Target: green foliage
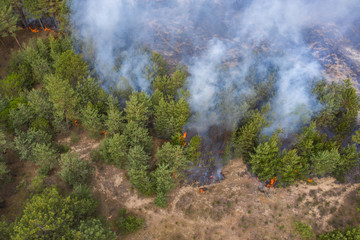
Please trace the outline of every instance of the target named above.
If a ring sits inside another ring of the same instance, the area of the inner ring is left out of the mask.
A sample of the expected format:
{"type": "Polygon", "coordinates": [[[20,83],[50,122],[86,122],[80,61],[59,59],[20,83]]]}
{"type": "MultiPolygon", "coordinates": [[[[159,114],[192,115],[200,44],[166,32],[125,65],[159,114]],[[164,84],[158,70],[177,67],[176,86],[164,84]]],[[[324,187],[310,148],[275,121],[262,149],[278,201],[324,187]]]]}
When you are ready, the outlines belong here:
{"type": "Polygon", "coordinates": [[[52,102],[55,110],[54,115],[61,121],[65,118],[68,128],[69,126],[69,120],[74,119],[77,114],[76,108],[78,103],[77,96],[74,90],[71,86],[68,80],[66,80],[55,75],[48,75],[46,78],[46,82],[45,87],[48,92],[50,101],[52,102]]]}
{"type": "Polygon", "coordinates": [[[20,97],[16,98],[15,98],[10,101],[3,100],[2,103],[2,110],[0,114],[1,119],[4,120],[8,120],[10,111],[15,110],[17,109],[19,104],[24,103],[26,103],[26,100],[24,98],[20,97]]]}
{"type": "Polygon", "coordinates": [[[90,188],[85,185],[80,184],[75,186],[74,187],[73,191],[70,195],[66,200],[68,204],[70,207],[70,209],[73,213],[75,222],[78,222],[92,216],[95,212],[97,207],[98,207],[98,201],[96,200],[91,192],[90,188]]]}
{"type": "Polygon", "coordinates": [[[152,153],[153,149],[153,142],[152,138],[149,134],[148,130],[140,125],[133,121],[130,121],[126,126],[123,133],[126,137],[128,139],[126,139],[128,147],[141,146],[143,147],[145,152],[150,155],[152,153]]]}
{"type": "MultiPolygon", "coordinates": [[[[64,36],[60,36],[55,39],[51,39],[50,42],[50,55],[53,60],[56,61],[62,53],[72,49],[72,45],[69,37],[64,36]]],[[[64,0],[63,3],[68,1],[66,1],[64,0]]]]}
{"type": "Polygon", "coordinates": [[[243,159],[247,162],[250,158],[250,154],[254,152],[254,149],[257,145],[259,140],[259,136],[262,130],[266,125],[266,119],[263,112],[267,111],[265,108],[262,112],[255,110],[250,112],[248,117],[243,126],[240,127],[234,134],[233,139],[234,149],[234,153],[235,157],[243,156],[243,159]]]}
{"type": "Polygon", "coordinates": [[[0,220],[0,239],[10,239],[10,235],[12,231],[12,224],[9,224],[6,218],[4,217],[6,216],[2,216],[0,220]]]}
{"type": "Polygon", "coordinates": [[[121,209],[119,212],[119,217],[117,221],[116,220],[116,225],[120,232],[120,233],[124,235],[127,234],[134,232],[140,229],[144,223],[144,220],[141,218],[139,218],[132,214],[128,214],[126,211],[126,209],[121,209]]]}
{"type": "Polygon", "coordinates": [[[23,50],[21,50],[14,54],[12,54],[9,64],[8,70],[9,74],[13,72],[19,75],[19,77],[22,81],[22,88],[30,89],[35,83],[41,83],[45,75],[51,73],[52,70],[51,65],[50,52],[47,40],[38,39],[34,40],[30,40],[29,45],[23,50]]]}
{"type": "Polygon", "coordinates": [[[100,134],[102,127],[102,116],[99,112],[97,108],[93,106],[91,102],[88,102],[87,106],[81,111],[81,116],[82,124],[87,131],[89,131],[90,136],[94,137],[98,137],[100,134]]]}
{"type": "Polygon", "coordinates": [[[277,180],[282,184],[288,184],[286,183],[292,184],[295,180],[303,178],[304,176],[307,172],[309,168],[309,166],[307,163],[302,157],[298,156],[297,149],[292,149],[294,150],[287,150],[283,151],[280,160],[277,173],[276,172],[277,180]]]}
{"type": "Polygon", "coordinates": [[[69,1],[67,0],[62,0],[60,4],[60,14],[59,18],[60,22],[59,27],[60,32],[65,33],[70,31],[70,29],[69,29],[71,25],[70,22],[70,12],[69,1]]]}
{"type": "Polygon", "coordinates": [[[21,103],[19,104],[18,104],[16,110],[15,108],[10,110],[8,116],[8,124],[11,128],[13,130],[19,130],[26,131],[29,127],[35,117],[34,113],[30,107],[27,104],[21,103]]]}
{"type": "Polygon", "coordinates": [[[45,181],[45,176],[43,175],[38,175],[33,178],[30,183],[28,187],[27,185],[27,190],[29,191],[31,195],[35,194],[39,194],[40,193],[44,190],[45,181]]]}
{"type": "Polygon", "coordinates": [[[256,173],[261,181],[271,179],[276,176],[278,170],[280,159],[279,160],[280,150],[280,142],[278,138],[278,134],[273,134],[273,136],[267,141],[259,144],[255,149],[255,153],[250,153],[250,158],[249,163],[251,166],[252,173],[256,173]]]}
{"type": "Polygon", "coordinates": [[[107,117],[105,121],[106,130],[108,134],[112,135],[116,133],[120,133],[124,128],[125,126],[124,122],[124,118],[122,112],[119,108],[115,102],[115,99],[111,97],[108,102],[109,102],[109,105],[107,113],[107,117]]]}
{"type": "Polygon", "coordinates": [[[152,183],[149,175],[147,171],[150,168],[149,163],[150,158],[149,157],[144,151],[142,147],[140,146],[135,146],[131,148],[130,148],[128,156],[128,164],[127,168],[130,179],[130,181],[135,188],[140,192],[146,195],[149,195],[153,193],[152,183]]]}
{"type": "Polygon", "coordinates": [[[325,148],[326,140],[326,136],[319,133],[320,132],[316,129],[316,125],[313,121],[309,126],[304,129],[298,136],[297,134],[297,142],[296,147],[299,151],[299,155],[303,157],[308,161],[309,161],[313,154],[322,150],[325,148]]]}
{"type": "Polygon", "coordinates": [[[155,111],[154,128],[158,136],[169,139],[177,132],[181,132],[183,127],[186,123],[190,115],[190,109],[188,104],[185,98],[182,98],[178,101],[173,100],[167,101],[163,98],[160,97],[159,104],[155,106],[155,111]]]}
{"type": "Polygon", "coordinates": [[[151,66],[147,66],[145,70],[145,74],[146,78],[151,82],[149,83],[153,83],[157,77],[161,77],[160,78],[166,75],[167,73],[167,64],[166,62],[161,55],[157,52],[153,52],[150,58],[153,64],[151,66]]]}
{"type": "Polygon", "coordinates": [[[14,73],[10,73],[12,74],[7,75],[7,77],[0,82],[0,92],[4,95],[8,97],[17,97],[22,89],[23,87],[23,82],[18,74],[14,73]]]}
{"type": "Polygon", "coordinates": [[[98,219],[89,219],[85,220],[82,220],[78,229],[74,231],[73,235],[75,240],[80,240],[84,239],[89,240],[116,240],[116,234],[110,229],[106,226],[98,219]]]}
{"type": "Polygon", "coordinates": [[[43,144],[36,143],[32,153],[33,157],[32,158],[36,165],[41,167],[39,171],[42,175],[43,174],[47,175],[49,171],[56,167],[58,154],[54,148],[49,144],[41,143],[43,144]]]}
{"type": "Polygon", "coordinates": [[[90,102],[100,113],[104,113],[106,110],[106,102],[107,94],[103,88],[101,87],[100,82],[96,79],[91,77],[87,77],[77,82],[76,89],[76,93],[78,94],[79,104],[81,106],[85,106],[90,102]]]}
{"type": "Polygon", "coordinates": [[[126,166],[127,160],[127,153],[128,149],[127,144],[127,140],[126,136],[118,134],[114,134],[114,135],[110,137],[106,137],[104,141],[102,142],[100,150],[100,153],[107,164],[113,164],[119,167],[123,168],[126,166]]]}
{"type": "Polygon", "coordinates": [[[360,109],[360,98],[357,93],[349,78],[342,83],[341,88],[340,108],[340,112],[337,116],[338,124],[336,128],[337,133],[341,135],[348,135],[353,129],[356,124],[358,113],[360,109]]]}
{"type": "Polygon", "coordinates": [[[42,89],[36,90],[37,89],[33,89],[27,93],[27,103],[28,105],[31,109],[34,114],[36,119],[39,120],[43,119],[46,120],[52,120],[53,112],[53,107],[50,101],[48,96],[42,89]]]}
{"type": "Polygon", "coordinates": [[[21,160],[29,159],[27,160],[33,160],[36,155],[34,155],[34,151],[36,144],[50,144],[51,140],[51,136],[45,132],[41,130],[30,129],[26,132],[17,132],[17,135],[14,140],[15,145],[15,149],[18,153],[20,157],[21,160]]]}
{"type": "Polygon", "coordinates": [[[55,188],[47,188],[42,193],[35,195],[25,204],[23,212],[20,218],[15,222],[11,239],[17,240],[28,239],[40,240],[43,239],[71,239],[70,230],[73,223],[73,214],[70,210],[69,207],[59,193],[55,188]]]}
{"type": "Polygon", "coordinates": [[[358,227],[354,227],[356,228],[350,228],[344,231],[336,230],[335,230],[331,232],[320,235],[317,239],[322,240],[356,240],[360,239],[360,228],[358,227]]]}
{"type": "Polygon", "coordinates": [[[6,139],[6,136],[2,129],[0,129],[0,153],[6,153],[6,151],[9,147],[9,144],[6,139]]]}
{"type": "Polygon", "coordinates": [[[332,173],[335,169],[337,165],[341,160],[341,157],[337,149],[331,149],[330,151],[328,150],[321,151],[317,152],[310,158],[311,162],[311,170],[313,174],[319,176],[323,176],[327,174],[332,173]]]}
{"type": "Polygon", "coordinates": [[[182,146],[176,145],[172,145],[171,143],[167,142],[166,143],[162,145],[161,149],[158,150],[156,154],[157,164],[158,166],[162,165],[166,165],[173,170],[175,175],[181,175],[182,171],[186,169],[187,168],[189,164],[189,160],[184,156],[182,146]]]}
{"type": "Polygon", "coordinates": [[[313,91],[317,96],[319,101],[326,106],[316,119],[317,124],[321,127],[327,128],[337,133],[336,140],[341,141],[345,139],[351,132],[355,127],[357,118],[357,114],[360,109],[360,102],[359,104],[360,97],[357,95],[356,90],[352,85],[352,84],[349,78],[344,81],[339,83],[333,82],[328,85],[325,81],[320,81],[316,86],[313,91]]]}
{"type": "Polygon", "coordinates": [[[308,225],[302,222],[295,222],[295,227],[296,233],[302,238],[300,239],[306,240],[310,240],[315,239],[315,235],[311,227],[308,225]]]}
{"type": "Polygon", "coordinates": [[[174,72],[174,73],[172,77],[165,75],[162,76],[158,75],[153,83],[154,90],[158,90],[159,91],[167,98],[175,98],[176,96],[177,90],[183,87],[186,77],[187,77],[186,72],[184,72],[179,69],[174,72]]]}
{"type": "Polygon", "coordinates": [[[11,6],[7,4],[2,4],[0,7],[0,37],[3,38],[9,36],[16,37],[16,32],[18,29],[16,25],[19,19],[19,16],[15,14],[11,6]]]}
{"type": "Polygon", "coordinates": [[[82,56],[79,54],[75,54],[73,50],[66,50],[68,51],[62,53],[55,61],[54,66],[55,70],[55,74],[61,79],[63,79],[71,84],[75,84],[87,76],[88,72],[87,68],[88,68],[87,64],[83,60],[82,56]]]}
{"type": "Polygon", "coordinates": [[[85,184],[89,182],[91,177],[93,173],[93,169],[90,165],[89,162],[83,159],[79,159],[78,155],[75,153],[66,153],[61,155],[60,162],[61,168],[60,175],[64,181],[65,181],[70,185],[75,186],[81,184],[85,184]]]}
{"type": "Polygon", "coordinates": [[[184,150],[184,154],[188,160],[188,161],[194,163],[192,164],[197,165],[200,163],[201,159],[201,142],[202,140],[200,136],[198,135],[197,135],[192,138],[191,139],[184,150]]]}
{"type": "Polygon", "coordinates": [[[146,93],[142,92],[141,93],[137,92],[133,92],[130,96],[130,97],[129,101],[126,101],[126,108],[124,109],[125,113],[126,113],[125,118],[128,122],[134,122],[138,124],[139,126],[146,127],[149,121],[151,103],[149,97],[146,93]]]}
{"type": "Polygon", "coordinates": [[[153,179],[157,196],[155,200],[155,205],[159,206],[160,207],[166,207],[167,202],[167,198],[166,196],[173,188],[175,186],[174,181],[172,175],[174,173],[174,169],[170,168],[169,165],[163,164],[159,164],[157,168],[152,174],[153,179]]]}

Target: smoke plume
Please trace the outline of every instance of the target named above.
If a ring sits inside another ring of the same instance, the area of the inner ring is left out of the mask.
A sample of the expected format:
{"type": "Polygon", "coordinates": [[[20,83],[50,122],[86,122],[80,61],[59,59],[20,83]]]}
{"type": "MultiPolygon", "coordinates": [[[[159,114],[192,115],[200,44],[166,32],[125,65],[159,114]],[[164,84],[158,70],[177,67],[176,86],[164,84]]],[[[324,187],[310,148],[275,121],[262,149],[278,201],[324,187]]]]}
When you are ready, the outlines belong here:
{"type": "Polygon", "coordinates": [[[143,70],[149,63],[149,54],[141,50],[145,46],[162,54],[169,59],[177,59],[189,66],[188,87],[191,93],[190,103],[192,110],[197,114],[188,127],[194,127],[204,135],[209,127],[215,125],[223,126],[230,130],[234,128],[248,106],[242,101],[254,95],[254,83],[268,82],[272,72],[277,76],[274,84],[275,94],[271,99],[271,116],[273,125],[264,131],[270,133],[277,128],[282,128],[286,131],[293,131],[322,108],[311,94],[310,82],[321,78],[323,70],[320,64],[313,56],[310,48],[303,38],[307,30],[317,26],[337,25],[344,32],[359,15],[360,5],[358,0],[240,0],[105,0],[101,1],[91,0],[73,0],[71,5],[72,9],[72,20],[76,35],[82,41],[84,54],[94,57],[96,71],[107,85],[115,84],[121,87],[124,83],[122,79],[126,79],[133,89],[150,92],[150,84],[144,76],[143,70]]]}

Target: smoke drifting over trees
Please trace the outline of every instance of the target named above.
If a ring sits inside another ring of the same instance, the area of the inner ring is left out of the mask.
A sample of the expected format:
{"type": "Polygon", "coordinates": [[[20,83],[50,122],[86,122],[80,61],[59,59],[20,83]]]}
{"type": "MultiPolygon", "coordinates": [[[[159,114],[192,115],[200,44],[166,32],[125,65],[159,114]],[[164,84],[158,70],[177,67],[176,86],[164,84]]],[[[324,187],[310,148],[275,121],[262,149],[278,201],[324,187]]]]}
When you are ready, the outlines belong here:
{"type": "Polygon", "coordinates": [[[72,0],[72,21],[78,37],[83,41],[86,53],[95,57],[95,68],[106,84],[115,83],[121,88],[128,83],[134,90],[143,90],[151,93],[150,82],[145,78],[144,68],[151,65],[149,55],[139,48],[145,46],[160,52],[166,56],[175,56],[188,66],[189,72],[188,87],[191,93],[190,104],[193,111],[198,113],[188,127],[194,127],[203,134],[212,125],[226,126],[231,131],[249,106],[240,103],[255,94],[254,85],[267,84],[275,89],[271,99],[271,111],[272,125],[264,131],[269,133],[280,127],[288,132],[296,129],[322,107],[311,94],[311,82],[322,77],[322,67],[312,55],[309,47],[303,39],[307,29],[320,25],[340,24],[344,33],[355,18],[360,6],[356,0],[334,1],[336,0],[316,1],[298,0],[292,1],[280,0],[274,1],[256,0],[250,1],[228,0],[224,1],[208,0],[174,0],[166,1],[106,0],[102,1],[88,0],[72,0]]]}

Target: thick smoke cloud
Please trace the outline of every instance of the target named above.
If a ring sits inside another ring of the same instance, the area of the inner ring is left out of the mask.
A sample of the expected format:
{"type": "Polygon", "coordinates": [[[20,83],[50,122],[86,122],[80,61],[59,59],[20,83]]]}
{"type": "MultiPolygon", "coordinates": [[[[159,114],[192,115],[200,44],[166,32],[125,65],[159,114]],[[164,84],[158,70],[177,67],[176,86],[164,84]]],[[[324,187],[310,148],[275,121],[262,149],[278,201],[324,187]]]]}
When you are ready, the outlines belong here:
{"type": "Polygon", "coordinates": [[[276,92],[271,103],[273,125],[264,131],[270,133],[279,127],[291,132],[321,107],[310,93],[310,82],[323,76],[320,64],[313,58],[309,47],[303,40],[307,30],[319,25],[324,26],[332,24],[338,25],[345,32],[347,28],[359,15],[360,5],[358,0],[245,0],[137,0],[72,0],[72,21],[78,37],[84,44],[84,52],[93,51],[97,73],[109,84],[123,85],[121,79],[126,78],[134,89],[139,90],[150,91],[150,83],[145,79],[143,70],[149,62],[149,55],[139,49],[144,46],[158,51],[168,58],[176,58],[189,66],[190,75],[188,84],[191,94],[190,102],[192,110],[198,113],[188,127],[194,127],[202,134],[211,126],[218,125],[233,129],[247,107],[240,101],[254,94],[250,83],[246,80],[255,65],[258,79],[266,79],[270,66],[277,71],[276,92]]]}

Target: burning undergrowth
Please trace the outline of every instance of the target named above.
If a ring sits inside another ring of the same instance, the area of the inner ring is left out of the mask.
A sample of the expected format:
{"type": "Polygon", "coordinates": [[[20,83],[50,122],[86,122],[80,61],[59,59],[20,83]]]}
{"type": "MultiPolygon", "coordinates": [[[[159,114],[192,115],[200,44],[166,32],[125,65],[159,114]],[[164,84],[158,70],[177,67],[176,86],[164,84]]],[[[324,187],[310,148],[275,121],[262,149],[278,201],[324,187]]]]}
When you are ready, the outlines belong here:
{"type": "MultiPolygon", "coordinates": [[[[225,130],[225,128],[217,126],[211,126],[209,130],[206,135],[202,137],[201,148],[201,154],[197,163],[192,165],[190,169],[187,171],[188,175],[187,180],[190,183],[194,183],[200,186],[214,183],[218,182],[224,179],[225,177],[222,172],[222,167],[224,164],[226,152],[227,144],[231,138],[231,132],[225,130]]],[[[196,129],[190,129],[186,132],[189,139],[199,134],[196,129]]]]}

